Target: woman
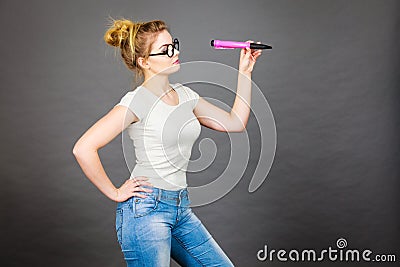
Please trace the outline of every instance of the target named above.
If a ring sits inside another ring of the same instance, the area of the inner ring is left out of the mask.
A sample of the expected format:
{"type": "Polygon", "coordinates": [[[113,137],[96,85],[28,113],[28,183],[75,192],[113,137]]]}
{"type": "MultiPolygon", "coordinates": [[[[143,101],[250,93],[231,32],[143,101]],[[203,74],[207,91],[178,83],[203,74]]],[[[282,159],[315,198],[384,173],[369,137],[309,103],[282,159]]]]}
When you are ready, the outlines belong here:
{"type": "Polygon", "coordinates": [[[139,76],[145,76],[142,85],[125,94],[119,102],[102,118],[83,134],[74,147],[73,152],[84,173],[99,190],[112,200],[117,202],[116,213],[116,228],[117,238],[128,266],[169,266],[171,257],[183,266],[234,266],[230,260],[190,208],[185,171],[193,144],[200,134],[200,125],[219,131],[235,132],[244,130],[249,116],[251,91],[251,74],[254,65],[261,52],[248,49],[241,49],[240,57],[237,96],[230,114],[208,102],[191,89],[180,84],[169,84],[169,75],[179,70],[179,41],[172,38],[165,23],[159,20],[142,23],[135,23],[129,20],[115,20],[104,36],[106,43],[121,49],[121,55],[127,67],[139,76]],[[136,164],[130,178],[125,181],[120,188],[116,188],[107,176],[100,161],[97,151],[118,136],[126,128],[135,146],[136,164]]]}

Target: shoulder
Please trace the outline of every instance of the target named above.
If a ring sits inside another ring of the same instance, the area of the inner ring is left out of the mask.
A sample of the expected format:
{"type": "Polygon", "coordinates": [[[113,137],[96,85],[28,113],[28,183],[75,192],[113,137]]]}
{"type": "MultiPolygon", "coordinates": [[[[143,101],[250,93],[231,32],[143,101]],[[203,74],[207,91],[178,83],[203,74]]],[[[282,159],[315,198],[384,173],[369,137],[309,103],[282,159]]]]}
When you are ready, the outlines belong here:
{"type": "Polygon", "coordinates": [[[174,84],[175,88],[181,89],[184,93],[186,93],[187,96],[189,96],[189,99],[197,99],[199,98],[199,94],[188,86],[184,85],[183,85],[180,83],[176,83],[174,84]]]}
{"type": "Polygon", "coordinates": [[[132,112],[140,119],[142,119],[144,115],[145,111],[145,106],[144,108],[142,99],[143,101],[142,93],[139,86],[133,90],[127,92],[121,97],[119,101],[115,106],[120,105],[127,107],[132,112]]]}
{"type": "Polygon", "coordinates": [[[125,101],[129,100],[131,101],[135,98],[137,97],[135,96],[139,94],[139,90],[140,88],[138,87],[133,90],[128,91],[120,97],[120,100],[124,100],[125,101]]]}
{"type": "Polygon", "coordinates": [[[123,96],[124,98],[125,96],[128,97],[132,98],[136,95],[141,93],[138,92],[140,91],[140,87],[137,87],[134,89],[126,92],[123,96]]]}

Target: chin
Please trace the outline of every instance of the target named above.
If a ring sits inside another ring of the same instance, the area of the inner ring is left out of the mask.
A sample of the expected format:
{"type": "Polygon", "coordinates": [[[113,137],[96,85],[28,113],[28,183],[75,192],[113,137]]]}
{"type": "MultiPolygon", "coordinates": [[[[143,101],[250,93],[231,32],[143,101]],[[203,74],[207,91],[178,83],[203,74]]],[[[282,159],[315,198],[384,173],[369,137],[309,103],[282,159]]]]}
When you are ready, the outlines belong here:
{"type": "Polygon", "coordinates": [[[175,72],[177,72],[180,68],[181,67],[180,64],[181,63],[177,64],[174,64],[171,69],[172,70],[175,72]]]}
{"type": "Polygon", "coordinates": [[[159,72],[161,74],[171,74],[176,72],[179,71],[180,67],[180,64],[175,64],[173,65],[168,67],[164,69],[159,72]]]}

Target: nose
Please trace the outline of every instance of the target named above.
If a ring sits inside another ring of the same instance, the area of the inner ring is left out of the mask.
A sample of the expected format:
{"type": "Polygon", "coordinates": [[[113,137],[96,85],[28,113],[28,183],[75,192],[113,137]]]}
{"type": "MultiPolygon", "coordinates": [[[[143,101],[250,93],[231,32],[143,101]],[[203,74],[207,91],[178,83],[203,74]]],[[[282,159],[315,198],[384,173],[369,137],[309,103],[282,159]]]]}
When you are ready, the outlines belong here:
{"type": "Polygon", "coordinates": [[[173,62],[174,62],[179,59],[179,54],[181,53],[177,50],[174,51],[173,62]]]}

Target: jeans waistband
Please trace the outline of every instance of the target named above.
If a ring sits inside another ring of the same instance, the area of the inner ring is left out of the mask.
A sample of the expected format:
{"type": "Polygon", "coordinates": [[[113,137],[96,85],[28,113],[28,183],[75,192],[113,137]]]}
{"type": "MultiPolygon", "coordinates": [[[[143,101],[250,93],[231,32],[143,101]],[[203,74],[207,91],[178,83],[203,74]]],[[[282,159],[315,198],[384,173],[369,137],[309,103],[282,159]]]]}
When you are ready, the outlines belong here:
{"type": "Polygon", "coordinates": [[[162,201],[162,202],[176,206],[189,206],[190,202],[190,201],[187,188],[185,188],[178,190],[168,190],[160,188],[154,187],[143,186],[141,187],[149,188],[153,190],[150,194],[154,195],[158,201],[162,201]]]}

